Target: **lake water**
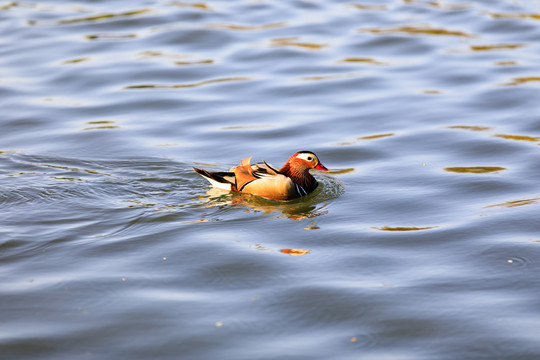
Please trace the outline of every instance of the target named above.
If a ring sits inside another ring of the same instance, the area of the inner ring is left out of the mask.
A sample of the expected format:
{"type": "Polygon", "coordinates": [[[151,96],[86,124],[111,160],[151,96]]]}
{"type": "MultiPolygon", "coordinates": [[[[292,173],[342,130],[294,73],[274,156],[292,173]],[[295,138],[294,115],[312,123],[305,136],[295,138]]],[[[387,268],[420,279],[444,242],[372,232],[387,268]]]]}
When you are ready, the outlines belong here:
{"type": "Polygon", "coordinates": [[[0,1],[0,235],[0,354],[1,359],[531,359],[540,358],[540,0],[388,0],[384,1],[252,0],[191,2],[170,0],[0,1]],[[322,185],[306,198],[282,203],[211,191],[207,182],[191,170],[193,166],[223,171],[249,156],[280,166],[297,150],[313,150],[331,172],[313,172],[322,185]]]}

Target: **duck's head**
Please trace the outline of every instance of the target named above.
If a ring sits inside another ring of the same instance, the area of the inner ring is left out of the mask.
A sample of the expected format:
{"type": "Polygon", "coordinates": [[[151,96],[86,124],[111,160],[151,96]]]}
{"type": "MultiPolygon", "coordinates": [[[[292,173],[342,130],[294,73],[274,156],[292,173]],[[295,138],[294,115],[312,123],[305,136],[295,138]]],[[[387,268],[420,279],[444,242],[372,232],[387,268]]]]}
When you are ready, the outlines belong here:
{"type": "Polygon", "coordinates": [[[328,169],[320,162],[318,158],[312,151],[299,151],[289,158],[288,162],[290,166],[299,170],[302,169],[315,169],[319,170],[328,171],[328,169]]]}

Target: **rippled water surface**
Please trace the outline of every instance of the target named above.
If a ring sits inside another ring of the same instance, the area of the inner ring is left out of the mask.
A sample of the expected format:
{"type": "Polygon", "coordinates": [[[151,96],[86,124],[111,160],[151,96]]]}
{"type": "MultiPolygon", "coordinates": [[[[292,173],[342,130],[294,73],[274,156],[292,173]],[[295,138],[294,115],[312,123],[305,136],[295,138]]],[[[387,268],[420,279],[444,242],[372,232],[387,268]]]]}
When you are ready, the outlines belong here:
{"type": "Polygon", "coordinates": [[[83,1],[0,2],[0,212],[0,357],[8,359],[484,359],[531,359],[540,357],[540,0],[487,0],[285,1],[251,0],[194,2],[165,0],[83,1]],[[274,202],[241,195],[213,192],[191,166],[224,170],[248,156],[279,166],[297,150],[313,150],[331,171],[314,173],[322,185],[309,197],[287,202],[274,202]]]}

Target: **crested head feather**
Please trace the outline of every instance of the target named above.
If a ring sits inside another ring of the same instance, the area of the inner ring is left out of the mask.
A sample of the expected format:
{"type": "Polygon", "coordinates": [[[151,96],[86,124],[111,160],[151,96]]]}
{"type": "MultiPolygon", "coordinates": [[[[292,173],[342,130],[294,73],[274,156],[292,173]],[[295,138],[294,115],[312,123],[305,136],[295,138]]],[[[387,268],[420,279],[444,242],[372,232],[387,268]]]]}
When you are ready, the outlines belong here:
{"type": "Polygon", "coordinates": [[[316,156],[312,151],[302,150],[297,152],[296,153],[295,155],[303,153],[306,153],[316,156]]]}

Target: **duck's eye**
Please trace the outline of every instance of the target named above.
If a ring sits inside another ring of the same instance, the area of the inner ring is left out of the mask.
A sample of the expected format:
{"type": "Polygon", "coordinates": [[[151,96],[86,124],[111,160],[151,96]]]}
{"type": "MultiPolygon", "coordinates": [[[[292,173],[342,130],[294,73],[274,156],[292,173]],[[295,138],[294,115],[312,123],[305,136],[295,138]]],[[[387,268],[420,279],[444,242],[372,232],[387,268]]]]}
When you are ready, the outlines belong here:
{"type": "Polygon", "coordinates": [[[314,159],[310,156],[308,156],[307,159],[308,161],[312,161],[314,159]]]}

